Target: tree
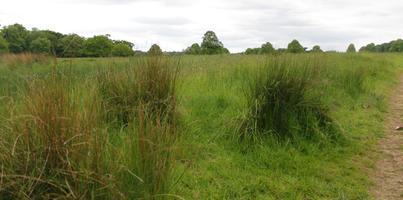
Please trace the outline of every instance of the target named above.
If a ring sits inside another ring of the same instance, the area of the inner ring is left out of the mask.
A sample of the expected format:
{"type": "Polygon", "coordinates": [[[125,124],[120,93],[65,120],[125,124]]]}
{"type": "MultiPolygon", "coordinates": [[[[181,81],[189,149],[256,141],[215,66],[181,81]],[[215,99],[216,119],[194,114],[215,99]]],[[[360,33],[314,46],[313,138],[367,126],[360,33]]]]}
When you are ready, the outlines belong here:
{"type": "Polygon", "coordinates": [[[28,34],[27,39],[27,44],[30,46],[32,42],[38,38],[44,38],[48,39],[51,43],[50,49],[52,54],[54,53],[58,56],[63,56],[64,49],[62,44],[60,40],[64,37],[64,35],[60,33],[48,30],[38,30],[37,28],[33,28],[31,32],[28,34]]]}
{"type": "Polygon", "coordinates": [[[133,49],[134,45],[134,44],[128,41],[122,40],[113,40],[113,42],[115,45],[119,44],[123,44],[127,45],[130,49],[133,49]]]}
{"type": "Polygon", "coordinates": [[[83,53],[85,56],[96,57],[105,57],[110,55],[113,47],[113,44],[111,40],[105,35],[98,35],[100,36],[95,36],[84,41],[83,46],[83,53]]]}
{"type": "Polygon", "coordinates": [[[7,41],[0,35],[0,54],[4,53],[8,53],[9,52],[8,45],[7,41]]]}
{"type": "Polygon", "coordinates": [[[374,43],[371,43],[367,45],[360,48],[359,51],[360,52],[376,52],[378,51],[377,48],[374,43]]]}
{"type": "Polygon", "coordinates": [[[218,38],[214,32],[212,31],[208,31],[204,34],[203,39],[203,40],[201,44],[201,50],[203,54],[207,54],[211,55],[212,54],[219,54],[224,53],[223,48],[224,48],[222,42],[218,40],[218,38]]]}
{"type": "Polygon", "coordinates": [[[389,50],[391,52],[403,52],[403,40],[399,39],[397,40],[392,42],[389,50]]]}
{"type": "Polygon", "coordinates": [[[311,51],[311,52],[315,53],[319,53],[324,51],[322,50],[321,50],[320,46],[317,45],[313,46],[312,50],[311,51]]]}
{"type": "Polygon", "coordinates": [[[356,53],[356,49],[354,45],[355,44],[350,44],[347,49],[346,52],[349,53],[356,53]]]}
{"type": "Polygon", "coordinates": [[[161,49],[157,44],[153,44],[147,53],[148,55],[157,56],[161,56],[163,53],[161,49]]]}
{"type": "Polygon", "coordinates": [[[30,32],[25,29],[25,27],[19,24],[13,24],[15,25],[11,25],[3,27],[0,33],[2,33],[0,35],[7,41],[9,50],[12,53],[20,53],[28,50],[28,45],[26,40],[29,33],[30,32]]]}
{"type": "Polygon", "coordinates": [[[62,46],[63,50],[60,56],[65,57],[77,57],[81,56],[83,47],[83,42],[84,44],[85,39],[76,34],[69,34],[71,35],[67,35],[60,39],[60,45],[62,46]]]}
{"type": "Polygon", "coordinates": [[[245,52],[243,53],[247,55],[258,54],[260,49],[261,48],[247,48],[245,52]]]}
{"type": "Polygon", "coordinates": [[[289,53],[303,53],[305,50],[303,46],[302,48],[302,45],[296,40],[294,40],[288,44],[287,51],[289,53]]]}
{"type": "Polygon", "coordinates": [[[112,50],[112,55],[115,56],[119,56],[123,57],[130,56],[134,55],[134,52],[127,44],[123,43],[117,43],[119,44],[115,44],[112,50]]]}
{"type": "Polygon", "coordinates": [[[201,48],[198,43],[195,43],[193,44],[184,51],[185,54],[198,55],[202,53],[201,50],[201,48]]]}
{"type": "Polygon", "coordinates": [[[36,53],[49,54],[50,52],[51,42],[46,38],[44,38],[40,37],[31,42],[30,47],[31,51],[36,53]]]}
{"type": "Polygon", "coordinates": [[[259,50],[259,54],[269,54],[274,52],[274,49],[271,43],[269,42],[266,43],[261,45],[261,48],[259,50]]]}

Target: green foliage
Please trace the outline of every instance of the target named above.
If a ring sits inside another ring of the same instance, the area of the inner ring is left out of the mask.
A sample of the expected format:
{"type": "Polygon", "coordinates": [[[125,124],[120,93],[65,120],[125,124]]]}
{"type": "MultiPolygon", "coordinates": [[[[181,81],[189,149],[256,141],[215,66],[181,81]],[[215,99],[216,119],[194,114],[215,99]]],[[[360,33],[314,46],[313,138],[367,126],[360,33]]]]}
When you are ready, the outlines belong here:
{"type": "Polygon", "coordinates": [[[134,44],[128,41],[122,40],[113,40],[113,42],[115,45],[120,44],[124,44],[130,48],[131,49],[133,49],[134,45],[134,44]]]}
{"type": "Polygon", "coordinates": [[[288,44],[287,51],[289,53],[303,53],[305,50],[302,46],[297,40],[294,40],[288,44]]]}
{"type": "Polygon", "coordinates": [[[392,42],[389,50],[391,52],[403,52],[403,40],[399,39],[397,40],[392,42]]]}
{"type": "Polygon", "coordinates": [[[113,43],[112,42],[108,37],[108,36],[101,35],[99,36],[95,36],[84,41],[83,46],[83,54],[84,56],[97,57],[106,57],[110,55],[113,47],[113,43]]]}
{"type": "Polygon", "coordinates": [[[27,43],[29,47],[30,47],[33,41],[39,38],[45,38],[50,41],[50,50],[52,54],[56,54],[56,56],[62,56],[63,50],[64,50],[60,40],[64,35],[63,34],[48,30],[39,30],[35,28],[33,28],[31,32],[30,31],[27,37],[27,43]]]}
{"type": "Polygon", "coordinates": [[[160,45],[154,44],[150,47],[150,48],[147,53],[147,55],[155,56],[159,56],[163,55],[163,53],[160,47],[158,46],[160,45]]]}
{"type": "Polygon", "coordinates": [[[193,44],[184,51],[185,54],[196,55],[200,55],[202,53],[201,48],[198,43],[195,43],[193,44]]]}
{"type": "Polygon", "coordinates": [[[127,44],[123,43],[117,43],[119,44],[115,44],[112,50],[112,55],[114,56],[118,56],[123,57],[135,55],[134,54],[133,48],[132,50],[127,44]]]}
{"type": "Polygon", "coordinates": [[[207,55],[218,54],[229,53],[229,51],[224,49],[224,47],[221,41],[220,42],[218,38],[216,35],[213,31],[208,31],[204,34],[203,39],[203,40],[201,44],[201,50],[203,54],[209,54],[207,55]]]}
{"type": "Polygon", "coordinates": [[[360,48],[359,51],[360,52],[377,52],[379,51],[377,47],[374,43],[371,43],[365,46],[360,48]]]}
{"type": "Polygon", "coordinates": [[[51,43],[48,39],[40,37],[32,41],[30,45],[30,50],[35,53],[49,54],[50,52],[51,43]]]}
{"type": "Polygon", "coordinates": [[[271,43],[269,42],[268,42],[264,44],[263,43],[260,49],[259,50],[259,54],[270,54],[274,52],[274,49],[271,43]]]}
{"type": "Polygon", "coordinates": [[[9,51],[8,44],[6,40],[0,35],[0,54],[4,53],[8,53],[9,51]]]}
{"type": "Polygon", "coordinates": [[[60,45],[63,47],[63,51],[61,54],[62,57],[79,57],[83,54],[82,53],[83,46],[85,39],[76,34],[65,35],[60,41],[60,45]]]}
{"type": "Polygon", "coordinates": [[[323,50],[321,50],[320,46],[316,45],[315,46],[314,45],[311,51],[311,52],[318,53],[323,52],[323,50]]]}
{"type": "Polygon", "coordinates": [[[247,48],[245,52],[244,53],[244,54],[249,55],[256,54],[256,56],[259,52],[260,48],[247,48]]]}
{"type": "Polygon", "coordinates": [[[356,49],[354,45],[355,44],[350,44],[347,49],[346,52],[349,53],[356,53],[356,49]]]}
{"type": "Polygon", "coordinates": [[[11,25],[3,27],[1,31],[1,36],[7,41],[9,46],[8,47],[10,52],[13,53],[21,53],[25,51],[28,51],[27,37],[29,33],[30,32],[25,29],[25,27],[19,24],[13,24],[15,25],[11,25]]]}

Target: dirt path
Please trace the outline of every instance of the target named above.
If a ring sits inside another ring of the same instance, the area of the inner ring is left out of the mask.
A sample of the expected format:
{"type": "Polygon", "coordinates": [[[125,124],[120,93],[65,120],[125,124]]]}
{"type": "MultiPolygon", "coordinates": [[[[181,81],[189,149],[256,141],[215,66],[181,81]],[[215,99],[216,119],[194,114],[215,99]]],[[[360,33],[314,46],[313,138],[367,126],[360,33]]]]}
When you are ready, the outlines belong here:
{"type": "Polygon", "coordinates": [[[372,191],[377,200],[403,200],[403,130],[399,131],[395,130],[396,126],[403,126],[403,76],[400,76],[399,83],[396,92],[391,98],[389,103],[390,109],[386,119],[385,128],[387,130],[386,137],[380,140],[379,150],[380,156],[376,164],[376,172],[372,177],[376,184],[372,191]]]}

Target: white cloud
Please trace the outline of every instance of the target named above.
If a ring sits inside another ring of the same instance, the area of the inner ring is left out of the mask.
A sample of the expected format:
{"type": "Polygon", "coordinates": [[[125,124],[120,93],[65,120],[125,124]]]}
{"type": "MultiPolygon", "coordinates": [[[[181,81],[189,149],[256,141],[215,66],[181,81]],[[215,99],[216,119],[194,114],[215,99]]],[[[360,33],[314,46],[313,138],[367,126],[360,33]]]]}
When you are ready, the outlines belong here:
{"type": "Polygon", "coordinates": [[[200,43],[204,32],[212,29],[231,52],[239,52],[251,47],[257,47],[268,41],[276,47],[286,47],[287,43],[294,39],[298,39],[302,45],[309,48],[317,44],[326,50],[336,49],[343,52],[349,43],[355,43],[357,48],[371,42],[379,43],[386,42],[402,37],[403,27],[399,25],[403,18],[403,2],[399,0],[380,1],[376,0],[307,0],[303,1],[291,0],[278,1],[270,0],[192,0],[100,0],[15,0],[3,2],[0,8],[0,25],[6,25],[16,23],[20,23],[29,28],[36,27],[42,29],[48,29],[64,33],[77,33],[87,37],[103,34],[111,34],[113,39],[123,39],[131,41],[136,44],[136,48],[147,50],[153,43],[157,43],[165,50],[175,50],[179,51],[196,42],[200,43]]]}

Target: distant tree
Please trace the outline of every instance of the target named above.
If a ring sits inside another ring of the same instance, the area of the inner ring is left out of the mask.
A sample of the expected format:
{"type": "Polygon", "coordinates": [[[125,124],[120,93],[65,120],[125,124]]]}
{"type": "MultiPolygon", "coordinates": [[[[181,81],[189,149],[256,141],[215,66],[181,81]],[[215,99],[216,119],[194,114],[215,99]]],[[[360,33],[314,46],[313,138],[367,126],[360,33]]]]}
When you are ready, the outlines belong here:
{"type": "Polygon", "coordinates": [[[113,40],[113,42],[115,45],[119,44],[123,44],[127,45],[130,49],[133,49],[134,48],[134,44],[131,42],[123,40],[113,40]]]}
{"type": "Polygon", "coordinates": [[[304,47],[296,40],[294,40],[288,44],[287,51],[289,53],[303,53],[304,51],[304,47]]]}
{"type": "Polygon", "coordinates": [[[198,55],[202,53],[201,50],[201,48],[198,43],[195,43],[193,44],[184,51],[185,54],[196,55],[198,55]]]}
{"type": "Polygon", "coordinates": [[[63,51],[60,56],[63,57],[80,57],[82,53],[83,45],[85,39],[76,34],[65,35],[60,41],[60,45],[63,47],[63,51]]]}
{"type": "Polygon", "coordinates": [[[392,40],[391,42],[385,43],[378,45],[376,45],[377,51],[380,52],[389,52],[390,50],[391,45],[393,42],[392,40]]]}
{"type": "Polygon", "coordinates": [[[316,53],[323,52],[323,50],[321,50],[320,46],[316,45],[315,46],[314,45],[311,51],[311,52],[316,53]]]}
{"type": "Polygon", "coordinates": [[[201,44],[201,50],[203,54],[210,54],[208,55],[214,54],[218,54],[225,53],[225,51],[223,51],[223,47],[224,49],[222,42],[221,42],[213,31],[208,31],[204,34],[203,39],[203,40],[201,44]]]}
{"type": "Polygon", "coordinates": [[[355,44],[350,44],[347,49],[346,52],[349,53],[356,53],[356,49],[354,45],[355,44]]]}
{"type": "Polygon", "coordinates": [[[269,54],[274,52],[274,49],[271,43],[269,42],[266,43],[261,45],[261,48],[259,50],[259,54],[269,54]]]}
{"type": "Polygon", "coordinates": [[[135,50],[134,52],[134,56],[142,56],[147,54],[147,53],[140,50],[135,50]]]}
{"type": "Polygon", "coordinates": [[[371,43],[367,45],[360,48],[359,51],[360,52],[376,52],[378,51],[376,45],[373,43],[371,43]]]}
{"type": "Polygon", "coordinates": [[[9,50],[12,53],[20,53],[28,50],[27,37],[29,33],[29,31],[27,31],[25,27],[19,24],[13,24],[15,25],[11,25],[3,27],[0,33],[1,36],[7,41],[9,50]]]}
{"type": "Polygon", "coordinates": [[[221,51],[222,54],[230,54],[230,51],[226,48],[222,48],[221,51]]]}
{"type": "Polygon", "coordinates": [[[31,51],[35,53],[49,54],[50,53],[51,43],[47,38],[40,37],[31,42],[30,47],[31,51]]]}
{"type": "Polygon", "coordinates": [[[108,37],[107,35],[98,35],[100,36],[95,36],[84,41],[83,46],[83,53],[85,56],[96,57],[105,57],[110,55],[113,47],[113,43],[112,42],[108,37]]]}
{"type": "Polygon", "coordinates": [[[4,53],[8,53],[9,52],[8,45],[7,41],[0,35],[0,54],[4,53]]]}
{"type": "Polygon", "coordinates": [[[157,56],[161,56],[163,53],[160,47],[158,46],[160,45],[154,44],[153,44],[147,53],[148,55],[157,56]]]}
{"type": "Polygon", "coordinates": [[[402,39],[398,39],[398,40],[393,41],[391,44],[389,51],[392,52],[403,52],[403,41],[402,39]]]}
{"type": "Polygon", "coordinates": [[[258,54],[260,50],[260,48],[249,48],[243,53],[247,55],[258,54]]]}
{"type": "Polygon", "coordinates": [[[117,43],[119,44],[115,44],[112,50],[112,55],[115,56],[119,56],[123,57],[135,55],[134,54],[133,48],[132,50],[127,44],[123,43],[117,43]]]}

